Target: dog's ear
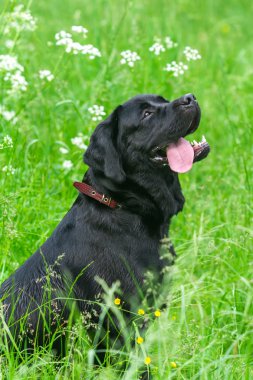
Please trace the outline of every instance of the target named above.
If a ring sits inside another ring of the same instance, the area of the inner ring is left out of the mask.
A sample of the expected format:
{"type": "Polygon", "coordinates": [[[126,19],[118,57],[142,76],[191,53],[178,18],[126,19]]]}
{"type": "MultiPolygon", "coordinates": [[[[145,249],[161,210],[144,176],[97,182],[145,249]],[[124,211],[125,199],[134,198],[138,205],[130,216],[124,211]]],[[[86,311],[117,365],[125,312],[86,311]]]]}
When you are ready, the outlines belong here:
{"type": "Polygon", "coordinates": [[[104,174],[108,178],[112,180],[117,183],[123,183],[126,177],[122,166],[120,154],[117,150],[118,121],[118,116],[119,110],[121,107],[120,105],[109,117],[98,125],[95,130],[91,137],[89,146],[87,150],[84,155],[84,162],[94,170],[104,174]]]}

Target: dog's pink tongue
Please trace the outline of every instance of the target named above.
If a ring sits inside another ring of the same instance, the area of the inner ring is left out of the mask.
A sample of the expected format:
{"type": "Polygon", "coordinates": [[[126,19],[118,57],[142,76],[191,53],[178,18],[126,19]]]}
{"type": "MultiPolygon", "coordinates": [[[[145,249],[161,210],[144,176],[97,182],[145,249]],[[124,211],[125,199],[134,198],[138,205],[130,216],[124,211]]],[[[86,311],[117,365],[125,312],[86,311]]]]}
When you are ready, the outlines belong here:
{"type": "Polygon", "coordinates": [[[183,138],[179,138],[179,140],[175,143],[170,144],[167,149],[166,152],[170,168],[175,172],[182,173],[184,173],[188,171],[192,168],[194,157],[194,151],[191,145],[188,141],[183,138]]]}

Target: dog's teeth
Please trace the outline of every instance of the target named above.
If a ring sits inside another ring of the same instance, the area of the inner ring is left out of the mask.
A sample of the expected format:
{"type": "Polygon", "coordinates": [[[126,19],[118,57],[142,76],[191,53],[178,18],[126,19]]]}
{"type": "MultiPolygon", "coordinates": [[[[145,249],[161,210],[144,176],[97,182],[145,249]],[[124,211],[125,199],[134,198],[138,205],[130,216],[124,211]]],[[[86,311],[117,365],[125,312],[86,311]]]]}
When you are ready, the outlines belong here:
{"type": "Polygon", "coordinates": [[[193,140],[194,145],[199,145],[199,143],[195,140],[193,140]]]}
{"type": "Polygon", "coordinates": [[[206,139],[204,135],[202,137],[202,141],[200,142],[206,142],[206,139]]]}

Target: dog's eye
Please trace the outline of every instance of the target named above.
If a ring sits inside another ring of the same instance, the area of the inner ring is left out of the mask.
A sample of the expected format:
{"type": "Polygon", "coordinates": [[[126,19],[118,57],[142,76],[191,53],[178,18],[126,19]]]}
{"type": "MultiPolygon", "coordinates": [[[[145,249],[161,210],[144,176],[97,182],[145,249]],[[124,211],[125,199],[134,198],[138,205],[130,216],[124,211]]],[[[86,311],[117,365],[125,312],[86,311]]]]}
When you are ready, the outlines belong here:
{"type": "Polygon", "coordinates": [[[144,110],[143,117],[144,118],[145,118],[151,115],[153,112],[151,111],[146,110],[145,112],[144,110]]]}

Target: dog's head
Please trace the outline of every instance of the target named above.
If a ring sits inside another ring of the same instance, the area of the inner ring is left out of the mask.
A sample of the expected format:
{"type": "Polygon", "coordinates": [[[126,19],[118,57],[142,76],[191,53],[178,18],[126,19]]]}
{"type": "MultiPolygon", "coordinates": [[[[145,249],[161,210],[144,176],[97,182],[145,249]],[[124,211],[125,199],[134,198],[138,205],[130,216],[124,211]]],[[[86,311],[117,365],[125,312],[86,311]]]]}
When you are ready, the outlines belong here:
{"type": "Polygon", "coordinates": [[[91,138],[89,146],[84,156],[84,161],[95,171],[116,183],[121,184],[125,181],[128,174],[134,169],[140,171],[149,170],[155,174],[166,166],[166,170],[172,173],[189,171],[193,163],[206,157],[210,150],[209,145],[204,141],[192,144],[183,138],[197,129],[200,121],[201,112],[195,97],[191,94],[187,94],[171,102],[160,96],[152,95],[138,95],[115,109],[109,117],[97,126],[91,138]]]}

